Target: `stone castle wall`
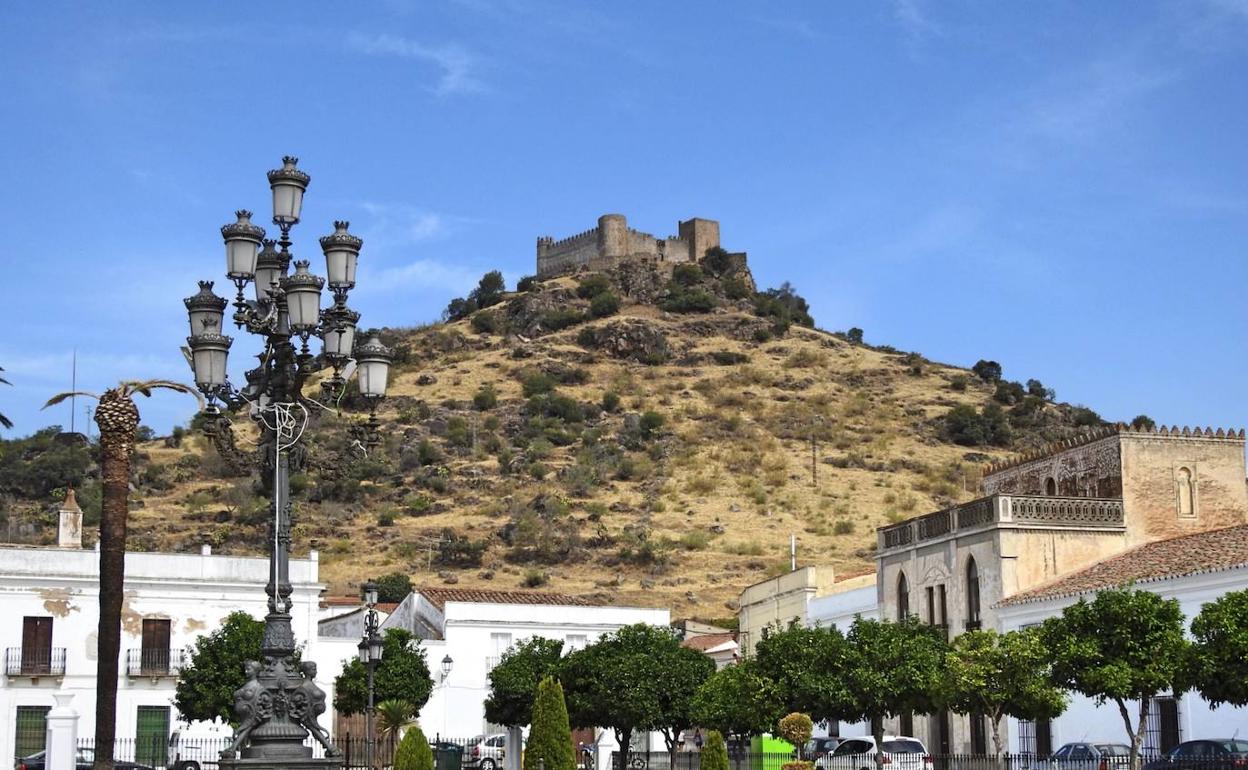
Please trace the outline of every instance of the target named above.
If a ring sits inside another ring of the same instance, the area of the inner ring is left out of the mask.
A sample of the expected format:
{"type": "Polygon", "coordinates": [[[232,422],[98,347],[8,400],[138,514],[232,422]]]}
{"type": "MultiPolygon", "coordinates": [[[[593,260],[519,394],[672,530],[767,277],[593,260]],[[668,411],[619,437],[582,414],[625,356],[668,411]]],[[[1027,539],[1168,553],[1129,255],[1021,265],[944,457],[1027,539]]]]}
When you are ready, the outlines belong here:
{"type": "Polygon", "coordinates": [[[678,263],[696,260],[708,249],[719,245],[719,225],[715,221],[694,218],[678,224],[678,236],[660,238],[628,227],[624,215],[608,214],[599,218],[597,227],[557,241],[549,237],[538,237],[536,249],[537,275],[543,278],[573,271],[582,267],[605,269],[627,260],[652,261],[659,263],[678,263]]]}

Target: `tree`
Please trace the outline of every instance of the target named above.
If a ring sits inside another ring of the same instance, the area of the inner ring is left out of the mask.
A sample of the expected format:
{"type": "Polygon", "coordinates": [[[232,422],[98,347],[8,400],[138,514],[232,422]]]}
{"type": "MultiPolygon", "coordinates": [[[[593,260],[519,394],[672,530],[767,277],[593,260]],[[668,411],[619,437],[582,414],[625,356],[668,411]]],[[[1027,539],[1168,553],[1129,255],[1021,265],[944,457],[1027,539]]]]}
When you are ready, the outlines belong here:
{"type": "Polygon", "coordinates": [[[572,653],[564,659],[561,674],[572,723],[579,727],[603,726],[612,729],[621,752],[621,766],[627,767],[630,743],[633,733],[657,728],[662,712],[664,679],[666,674],[654,652],[675,639],[672,630],[641,624],[634,624],[605,635],[594,643],[572,653]]]}
{"type": "Polygon", "coordinates": [[[775,685],[760,672],[755,659],[748,659],[717,671],[700,686],[694,696],[692,706],[693,717],[696,723],[710,727],[725,735],[743,738],[760,734],[771,728],[783,711],[780,699],[777,695],[775,685]]]}
{"type": "Polygon", "coordinates": [[[1091,602],[1082,599],[1064,609],[1061,616],[1044,621],[1041,637],[1052,660],[1052,677],[1058,686],[1084,694],[1100,704],[1112,700],[1117,706],[1130,741],[1130,765],[1135,770],[1140,770],[1139,754],[1151,699],[1159,693],[1170,691],[1177,695],[1184,691],[1183,683],[1190,647],[1184,635],[1184,616],[1176,599],[1164,599],[1151,592],[1128,588],[1101,590],[1091,602]],[[1131,701],[1138,701],[1138,713],[1134,723],[1127,704],[1131,701]]]}
{"type": "Polygon", "coordinates": [[[433,754],[425,736],[419,726],[413,725],[408,729],[396,750],[394,758],[393,770],[433,770],[434,766],[433,754]]]}
{"type": "Polygon", "coordinates": [[[1003,372],[1002,365],[995,361],[981,359],[972,367],[971,371],[986,382],[997,382],[1002,378],[1003,372]]]}
{"type": "Polygon", "coordinates": [[[664,645],[659,651],[661,668],[664,672],[660,698],[660,712],[656,725],[662,734],[669,754],[676,752],[680,734],[695,725],[692,710],[693,697],[698,687],[714,673],[716,668],[714,661],[701,652],[681,645],[673,636],[671,645],[664,645]]]}
{"type": "Polygon", "coordinates": [[[791,323],[813,328],[814,321],[809,312],[809,306],[806,300],[799,295],[791,284],[786,281],[777,289],[769,289],[755,296],[755,313],[760,316],[773,318],[779,326],[787,327],[791,323]]]}
{"type": "Polygon", "coordinates": [[[1052,401],[1057,397],[1054,389],[1045,387],[1042,382],[1037,379],[1029,379],[1026,384],[1027,394],[1046,401],[1052,401]]]}
{"type": "Polygon", "coordinates": [[[1215,601],[1204,605],[1192,622],[1191,629],[1194,640],[1191,659],[1190,682],[1212,706],[1228,703],[1237,706],[1248,705],[1248,590],[1226,593],[1215,601]]]}
{"type": "Polygon", "coordinates": [[[850,703],[841,717],[846,720],[870,722],[877,746],[883,743],[883,718],[912,712],[931,713],[938,704],[948,645],[938,630],[912,616],[896,622],[856,618],[846,636],[849,650],[847,665],[842,674],[850,703]]]}
{"type": "Polygon", "coordinates": [[[841,673],[847,663],[849,651],[843,635],[836,627],[804,627],[795,622],[786,629],[771,632],[757,644],[756,659],[760,673],[774,683],[777,696],[787,710],[806,713],[821,721],[837,718],[846,708],[849,695],[843,684],[841,673]]]}
{"type": "Polygon", "coordinates": [[[994,630],[973,630],[962,634],[954,640],[946,660],[945,702],[957,712],[988,718],[991,727],[995,753],[1002,753],[1000,721],[1006,715],[1022,720],[1035,721],[1054,718],[1065,709],[1066,695],[1050,680],[1048,654],[1037,632],[1016,630],[1001,635],[994,630]]]}
{"type": "Polygon", "coordinates": [[[701,752],[700,759],[700,770],[729,770],[729,761],[726,746],[723,735],[717,730],[710,730],[706,738],[706,742],[701,752]]]}
{"type": "Polygon", "coordinates": [[[1156,423],[1152,418],[1145,414],[1139,414],[1130,423],[1131,428],[1138,431],[1151,431],[1156,427],[1156,423]]]}
{"type": "Polygon", "coordinates": [[[488,674],[490,690],[485,702],[485,718],[492,723],[507,726],[523,726],[532,723],[532,710],[539,683],[549,677],[558,675],[563,645],[562,641],[535,636],[515,644],[504,653],[501,660],[488,674]]]}
{"type": "Polygon", "coordinates": [[[480,280],[477,287],[469,294],[469,302],[475,302],[477,308],[485,308],[499,303],[505,290],[505,281],[500,271],[495,270],[486,273],[480,280]]]}
{"type": "Polygon", "coordinates": [[[979,446],[988,445],[1007,446],[1013,437],[1007,416],[998,404],[986,404],[978,413],[973,406],[966,404],[958,404],[950,409],[943,419],[942,434],[946,440],[965,446],[979,446]]]}
{"type": "Polygon", "coordinates": [[[393,741],[397,739],[405,727],[414,720],[416,713],[411,704],[400,700],[384,700],[375,704],[375,714],[378,734],[393,745],[393,741]]]}
{"type": "Polygon", "coordinates": [[[235,723],[233,711],[234,692],[245,684],[246,677],[244,669],[246,662],[260,660],[264,623],[241,611],[236,611],[228,615],[216,630],[197,639],[188,665],[183,668],[176,683],[174,705],[186,719],[210,721],[218,719],[228,723],[235,723]]]}
{"type": "Polygon", "coordinates": [[[133,400],[135,393],[149,398],[153,390],[164,389],[191,395],[203,402],[196,389],[183,384],[164,380],[126,381],[99,394],[78,391],[61,393],[51,398],[45,405],[45,409],[78,395],[99,400],[94,415],[100,434],[102,497],[99,543],[100,558],[99,615],[97,634],[97,683],[94,768],[98,770],[112,770],[113,764],[124,573],[131,460],[140,419],[139,411],[133,400]]]}
{"type": "MultiPolygon", "coordinates": [[[[7,429],[11,429],[13,426],[13,422],[2,413],[0,413],[0,427],[7,429]]],[[[0,377],[0,384],[11,385],[11,384],[8,380],[1,376],[0,377]]],[[[3,367],[0,367],[0,372],[4,371],[3,367]]]]}
{"type": "Polygon", "coordinates": [[[443,312],[443,316],[444,320],[451,321],[459,320],[469,315],[477,310],[478,306],[475,300],[458,297],[451,300],[443,312]]]}
{"type": "Polygon", "coordinates": [[[796,748],[799,758],[803,756],[806,743],[810,740],[813,730],[813,722],[809,715],[799,712],[794,712],[788,714],[780,719],[777,725],[777,734],[796,748]]]}
{"type": "Polygon", "coordinates": [[[864,340],[864,331],[858,327],[851,327],[846,334],[846,339],[853,344],[862,344],[864,340]]]}
{"type": "MultiPolygon", "coordinates": [[[[399,628],[390,628],[385,631],[383,639],[383,656],[375,671],[374,677],[376,701],[397,700],[410,704],[414,712],[419,712],[428,699],[433,687],[426,660],[426,652],[410,632],[399,628]]],[[[367,708],[367,673],[364,665],[357,659],[351,659],[336,679],[334,705],[339,712],[349,715],[364,712],[367,708]]]]}
{"type": "Polygon", "coordinates": [[[532,724],[523,757],[523,770],[575,770],[576,758],[572,742],[570,724],[562,687],[554,678],[547,676],[539,683],[532,708],[532,724]]]}
{"type": "Polygon", "coordinates": [[[378,602],[395,603],[401,602],[411,593],[412,585],[410,577],[404,572],[392,572],[377,579],[378,602]]]}

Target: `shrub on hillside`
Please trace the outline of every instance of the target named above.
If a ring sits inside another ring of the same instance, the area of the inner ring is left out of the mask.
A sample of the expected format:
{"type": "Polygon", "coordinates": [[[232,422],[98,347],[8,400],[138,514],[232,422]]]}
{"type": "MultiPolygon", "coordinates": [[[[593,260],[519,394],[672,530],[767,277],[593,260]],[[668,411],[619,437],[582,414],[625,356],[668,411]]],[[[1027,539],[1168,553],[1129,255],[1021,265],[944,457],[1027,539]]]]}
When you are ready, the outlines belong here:
{"type": "Polygon", "coordinates": [[[809,312],[809,306],[806,300],[799,295],[791,284],[786,281],[778,289],[769,289],[755,295],[755,314],[761,317],[772,319],[777,328],[787,329],[788,325],[796,323],[801,326],[814,327],[814,321],[809,312]]]}
{"type": "Polygon", "coordinates": [[[504,324],[502,318],[498,313],[491,311],[482,311],[473,315],[470,322],[473,330],[479,333],[487,333],[496,334],[503,332],[504,324]]]}
{"type": "Polygon", "coordinates": [[[582,312],[574,308],[567,307],[549,310],[541,314],[538,320],[541,327],[548,331],[557,331],[574,325],[583,322],[586,317],[582,312]]]}
{"type": "Polygon", "coordinates": [[[614,314],[618,312],[620,305],[620,300],[615,294],[609,291],[605,291],[593,297],[590,303],[590,315],[594,318],[603,318],[614,314]]]}
{"type": "Polygon", "coordinates": [[[705,290],[700,288],[690,289],[674,282],[669,285],[668,296],[660,302],[660,308],[668,312],[683,313],[701,313],[708,312],[715,308],[718,304],[715,298],[705,290]]]}
{"type": "Polygon", "coordinates": [[[497,394],[491,384],[485,384],[474,395],[473,400],[474,406],[481,411],[492,409],[497,405],[497,394]]]}
{"type": "Polygon", "coordinates": [[[702,282],[704,278],[703,270],[696,264],[692,263],[680,263],[674,269],[672,275],[672,280],[677,284],[684,287],[692,287],[702,282]]]}
{"type": "Polygon", "coordinates": [[[990,404],[977,411],[971,405],[961,404],[952,408],[943,418],[942,433],[946,440],[965,446],[983,446],[988,445],[1007,446],[1012,438],[1009,422],[1003,410],[997,404],[990,404]]]}
{"type": "Polygon", "coordinates": [[[1015,381],[998,381],[996,389],[993,396],[994,400],[1005,405],[1012,405],[1017,404],[1023,401],[1027,394],[1022,384],[1015,381]]]}
{"type": "Polygon", "coordinates": [[[526,369],[521,371],[520,378],[523,395],[527,398],[553,391],[556,383],[553,377],[537,369],[526,369]]]}
{"type": "Polygon", "coordinates": [[[577,296],[583,299],[591,299],[611,289],[611,285],[606,276],[598,273],[594,273],[583,278],[580,282],[576,290],[577,296]]]}
{"type": "Polygon", "coordinates": [[[437,553],[434,558],[434,563],[441,566],[468,568],[480,566],[488,544],[485,540],[473,540],[466,536],[459,535],[450,528],[444,528],[440,534],[440,540],[437,553]]]}
{"type": "Polygon", "coordinates": [[[863,344],[864,338],[864,333],[862,329],[858,327],[852,327],[845,333],[846,340],[854,344],[863,344]]]}
{"type": "Polygon", "coordinates": [[[737,300],[749,298],[752,293],[749,283],[742,278],[734,276],[723,280],[721,284],[721,290],[726,297],[733,300],[737,300]]]}
{"type": "Polygon", "coordinates": [[[530,275],[520,278],[517,283],[516,290],[518,292],[526,292],[538,290],[539,286],[537,276],[530,275]]]}
{"type": "Polygon", "coordinates": [[[1156,425],[1155,421],[1150,417],[1144,414],[1136,416],[1131,422],[1130,425],[1132,429],[1144,431],[1149,431],[1155,429],[1156,425]]]}
{"type": "Polygon", "coordinates": [[[1002,367],[998,362],[980,359],[970,370],[986,382],[994,382],[999,381],[1002,377],[1003,372],[1002,367]]]}

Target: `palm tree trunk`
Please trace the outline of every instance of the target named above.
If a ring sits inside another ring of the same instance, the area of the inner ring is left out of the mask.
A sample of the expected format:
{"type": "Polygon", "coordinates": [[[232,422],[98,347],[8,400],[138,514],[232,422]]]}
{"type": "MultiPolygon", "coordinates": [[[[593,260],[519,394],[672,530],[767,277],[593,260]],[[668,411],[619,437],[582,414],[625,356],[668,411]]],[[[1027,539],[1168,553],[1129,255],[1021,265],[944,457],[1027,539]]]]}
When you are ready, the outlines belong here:
{"type": "Polygon", "coordinates": [[[128,396],[115,389],[103,393],[95,416],[100,432],[102,495],[100,530],[100,566],[96,717],[93,770],[113,770],[120,645],[130,470],[130,459],[138,423],[138,410],[128,396]]]}

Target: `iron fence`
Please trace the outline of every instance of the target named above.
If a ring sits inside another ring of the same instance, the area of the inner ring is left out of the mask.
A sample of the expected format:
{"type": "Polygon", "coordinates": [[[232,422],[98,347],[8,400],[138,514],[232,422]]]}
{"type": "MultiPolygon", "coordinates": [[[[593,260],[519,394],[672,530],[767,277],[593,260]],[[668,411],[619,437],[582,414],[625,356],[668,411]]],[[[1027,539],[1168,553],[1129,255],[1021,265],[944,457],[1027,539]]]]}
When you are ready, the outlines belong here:
{"type": "MultiPolygon", "coordinates": [[[[216,770],[221,752],[230,746],[231,738],[166,738],[154,736],[137,738],[119,738],[114,741],[113,760],[131,764],[118,770],[140,770],[144,768],[178,770],[216,770]]],[[[347,734],[336,737],[333,742],[342,755],[346,770],[369,770],[367,736],[347,734]]],[[[462,769],[489,770],[488,766],[470,758],[470,749],[476,739],[450,738],[435,735],[428,738],[435,753],[458,755],[462,769]]],[[[392,766],[398,737],[379,736],[376,742],[373,768],[383,770],[392,766]]],[[[78,770],[88,770],[94,754],[94,739],[83,738],[78,741],[78,770]]],[[[314,759],[324,757],[324,748],[309,737],[304,743],[311,748],[314,759]]],[[[502,770],[502,755],[500,751],[495,767],[502,770]]],[[[438,765],[440,770],[448,765],[438,765]]]]}
{"type": "Polygon", "coordinates": [[[5,671],[7,676],[61,676],[65,674],[66,656],[65,648],[16,647],[5,649],[5,671]]]}
{"type": "MultiPolygon", "coordinates": [[[[805,758],[818,770],[1129,770],[1128,756],[1108,756],[1102,759],[1056,759],[1028,754],[929,754],[887,754],[881,768],[874,754],[860,754],[839,756],[825,755],[805,758]]],[[[675,753],[648,751],[630,751],[626,764],[621,765],[621,752],[611,752],[611,767],[615,770],[701,770],[701,753],[697,751],[679,751],[675,753]]],[[[1141,752],[1141,765],[1147,770],[1244,770],[1248,762],[1243,756],[1207,757],[1192,760],[1168,759],[1164,754],[1141,752]]],[[[797,759],[795,753],[763,753],[728,749],[729,762],[731,770],[781,770],[787,764],[797,759]]],[[[584,756],[579,766],[587,767],[584,756]]]]}
{"type": "Polygon", "coordinates": [[[185,651],[181,649],[172,649],[132,648],[127,650],[126,663],[126,672],[128,677],[175,677],[179,675],[184,664],[185,651]]]}

